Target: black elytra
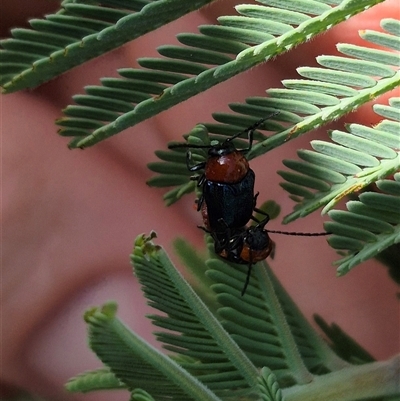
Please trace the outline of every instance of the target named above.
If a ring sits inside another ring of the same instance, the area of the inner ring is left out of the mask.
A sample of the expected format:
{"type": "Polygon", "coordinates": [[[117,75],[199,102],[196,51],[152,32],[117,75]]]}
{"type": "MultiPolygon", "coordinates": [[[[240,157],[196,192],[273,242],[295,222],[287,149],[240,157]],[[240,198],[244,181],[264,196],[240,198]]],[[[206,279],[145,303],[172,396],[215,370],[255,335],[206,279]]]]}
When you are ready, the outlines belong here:
{"type": "Polygon", "coordinates": [[[227,184],[205,180],[203,187],[203,199],[201,207],[204,225],[209,228],[215,230],[219,230],[221,218],[224,222],[224,224],[232,228],[239,228],[245,226],[251,218],[256,204],[256,197],[254,193],[255,175],[253,170],[249,169],[244,178],[236,184],[227,184]]]}
{"type": "Polygon", "coordinates": [[[170,148],[184,147],[189,148],[208,148],[208,156],[206,161],[191,166],[191,152],[187,151],[187,165],[190,172],[205,170],[200,176],[196,177],[198,187],[202,187],[202,193],[197,202],[197,210],[202,212],[204,224],[210,231],[221,229],[220,221],[224,221],[224,225],[234,229],[243,227],[249,222],[255,209],[256,199],[254,192],[255,175],[244,155],[252,149],[254,131],[266,120],[280,113],[275,112],[265,118],[261,119],[251,126],[220,143],[213,145],[195,145],[183,144],[171,145],[170,148]],[[246,131],[248,135],[248,146],[243,149],[237,149],[232,141],[246,131]]]}

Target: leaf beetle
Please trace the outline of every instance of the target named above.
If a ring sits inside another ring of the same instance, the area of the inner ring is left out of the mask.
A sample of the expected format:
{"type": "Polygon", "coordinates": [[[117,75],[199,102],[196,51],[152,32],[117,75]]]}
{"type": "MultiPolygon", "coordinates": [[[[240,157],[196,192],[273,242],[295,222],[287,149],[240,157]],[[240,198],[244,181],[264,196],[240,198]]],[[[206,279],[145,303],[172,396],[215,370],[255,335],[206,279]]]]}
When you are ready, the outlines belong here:
{"type": "Polygon", "coordinates": [[[218,230],[222,220],[229,228],[243,228],[251,218],[256,205],[256,196],[254,192],[255,176],[254,172],[250,167],[245,155],[252,148],[254,131],[266,120],[280,113],[275,112],[268,116],[258,121],[251,126],[220,143],[207,145],[174,144],[169,146],[170,149],[183,147],[188,148],[203,148],[208,149],[207,160],[191,166],[191,152],[187,151],[187,166],[189,171],[193,172],[204,170],[201,175],[194,177],[197,181],[197,186],[202,188],[202,193],[197,201],[197,210],[202,212],[204,223],[209,230],[218,230]],[[246,148],[238,149],[232,142],[246,131],[248,135],[248,143],[246,148]]]}

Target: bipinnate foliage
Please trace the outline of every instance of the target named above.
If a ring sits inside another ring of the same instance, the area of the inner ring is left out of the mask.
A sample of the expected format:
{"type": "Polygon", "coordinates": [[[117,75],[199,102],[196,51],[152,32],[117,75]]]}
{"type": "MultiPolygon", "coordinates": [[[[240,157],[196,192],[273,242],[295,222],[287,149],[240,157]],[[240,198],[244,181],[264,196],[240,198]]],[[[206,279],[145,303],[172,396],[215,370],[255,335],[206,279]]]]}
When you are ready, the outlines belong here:
{"type": "MultiPolygon", "coordinates": [[[[374,111],[385,118],[374,127],[368,127],[358,124],[348,124],[347,132],[336,130],[328,133],[332,141],[314,140],[310,142],[313,150],[303,149],[297,151],[300,160],[284,160],[283,164],[292,171],[277,171],[285,181],[281,185],[297,203],[293,212],[284,218],[284,224],[304,216],[322,207],[322,214],[327,213],[332,220],[324,223],[326,231],[332,234],[327,241],[335,249],[346,252],[343,258],[336,262],[338,275],[342,275],[367,259],[378,256],[384,250],[400,243],[400,173],[396,172],[400,170],[400,98],[391,98],[388,105],[374,104],[374,111]],[[344,197],[354,194],[359,198],[346,202],[346,211],[333,209],[344,197]],[[376,189],[363,190],[372,184],[376,185],[376,189]]],[[[150,185],[159,186],[176,186],[164,195],[165,201],[170,204],[196,189],[196,184],[186,166],[186,150],[177,148],[170,151],[160,151],[156,153],[162,161],[149,164],[150,169],[160,174],[149,181],[150,185]]],[[[188,144],[201,145],[209,145],[215,136],[210,135],[206,127],[198,125],[187,137],[188,144]]],[[[193,162],[205,161],[208,153],[203,149],[191,149],[193,162]]],[[[399,262],[390,258],[384,261],[389,265],[399,262]]],[[[262,126],[273,126],[276,122],[268,120],[262,126]]],[[[263,141],[261,133],[256,132],[255,136],[256,140],[263,141]]],[[[271,139],[281,134],[277,134],[265,140],[265,144],[271,139]]],[[[272,117],[276,120],[280,115],[272,117]]]]}
{"type": "Polygon", "coordinates": [[[213,1],[211,0],[104,0],[100,1],[86,0],[63,0],[60,5],[60,10],[54,14],[47,15],[44,19],[34,19],[29,21],[31,28],[16,28],[11,30],[11,38],[0,41],[2,74],[0,83],[3,88],[3,92],[8,93],[37,86],[76,66],[116,48],[185,14],[213,1]]]}
{"type": "MultiPolygon", "coordinates": [[[[164,110],[294,47],[329,29],[333,26],[383,1],[379,0],[311,0],[293,1],[259,0],[257,5],[241,4],[235,8],[240,15],[219,17],[219,25],[200,25],[198,34],[182,33],[177,36],[181,46],[163,45],[158,50],[161,57],[138,59],[140,69],[122,68],[118,71],[120,78],[102,78],[100,86],[89,86],[85,88],[87,94],[74,96],[75,103],[64,110],[65,116],[57,122],[62,127],[59,134],[74,137],[69,146],[82,148],[93,145],[164,110]]],[[[103,1],[83,0],[65,0],[61,5],[60,11],[41,20],[31,20],[31,29],[13,29],[12,38],[1,41],[2,73],[1,85],[6,93],[38,85],[87,60],[112,49],[210,2],[210,0],[112,0],[103,1]]],[[[340,82],[346,78],[359,87],[371,86],[375,80],[357,77],[361,62],[363,75],[370,70],[374,73],[378,70],[378,77],[389,77],[392,71],[384,66],[378,67],[375,62],[364,61],[356,63],[346,62],[351,69],[343,74],[338,72],[332,81],[327,77],[321,81],[340,82]]],[[[325,115],[321,120],[326,121],[359,106],[361,102],[357,102],[331,115],[325,115]]],[[[317,71],[305,68],[304,75],[320,76],[317,71]]],[[[316,107],[307,107],[303,112],[315,114],[316,107]]],[[[385,87],[376,86],[375,96],[383,92],[385,87]]],[[[327,96],[320,95],[318,101],[329,102],[327,96]]],[[[391,61],[386,54],[385,63],[390,66],[391,61]]],[[[293,122],[289,115],[283,119],[293,122]]],[[[257,99],[253,106],[259,106],[257,99]]]]}
{"type": "MultiPolygon", "coordinates": [[[[346,257],[337,262],[339,275],[343,275],[359,263],[377,255],[387,248],[400,242],[400,230],[399,221],[400,199],[398,191],[400,177],[394,173],[400,170],[400,98],[391,98],[388,105],[377,104],[373,106],[375,113],[384,118],[376,127],[369,127],[358,124],[349,124],[346,131],[335,130],[329,133],[331,141],[317,140],[311,141],[312,150],[304,149],[298,150],[299,160],[284,160],[283,164],[292,171],[277,171],[285,181],[281,185],[297,203],[293,212],[284,218],[284,224],[303,217],[322,207],[322,214],[328,213],[335,222],[325,224],[326,231],[334,234],[328,241],[333,248],[347,251],[346,257]],[[347,196],[358,193],[374,182],[383,193],[365,193],[360,196],[360,202],[346,204],[354,211],[345,212],[330,210],[347,196]]],[[[245,137],[247,127],[274,111],[279,110],[278,114],[258,127],[254,137],[257,143],[246,156],[249,160],[356,108],[371,98],[399,86],[400,80],[400,56],[392,51],[400,48],[400,21],[388,19],[382,21],[382,26],[387,33],[365,31],[360,35],[368,41],[387,48],[382,50],[348,44],[338,44],[338,50],[346,56],[321,56],[317,58],[318,63],[325,68],[301,67],[298,72],[308,79],[284,80],[285,89],[267,89],[268,98],[246,98],[246,104],[230,104],[231,109],[240,115],[214,114],[214,118],[225,125],[209,124],[199,125],[185,136],[188,144],[205,145],[242,130],[245,137]],[[268,137],[259,130],[273,131],[273,135],[268,137]]],[[[170,151],[157,151],[157,155],[162,161],[149,164],[149,168],[159,174],[148,181],[149,185],[164,187],[175,187],[165,194],[164,199],[169,206],[184,195],[195,190],[196,186],[187,168],[184,150],[177,148],[170,151]]],[[[207,157],[206,150],[196,150],[192,152],[194,161],[204,161],[207,157]]]]}
{"type": "Polygon", "coordinates": [[[318,335],[300,312],[278,281],[266,263],[254,265],[254,273],[245,296],[240,295],[247,267],[228,263],[211,254],[204,261],[204,273],[215,282],[200,297],[173,265],[163,250],[152,242],[155,236],[154,232],[150,236],[141,235],[137,237],[131,258],[134,270],[149,304],[159,312],[148,316],[159,329],[155,334],[169,354],[163,354],[127,328],[116,316],[116,304],[112,302],[86,312],[85,317],[89,331],[89,345],[105,365],[106,369],[87,372],[71,380],[66,387],[72,391],[85,391],[109,388],[125,388],[131,392],[132,399],[155,400],[226,400],[255,399],[272,401],[289,400],[337,400],[338,394],[345,400],[359,400],[371,396],[384,400],[400,392],[396,384],[399,360],[395,358],[386,362],[373,362],[349,336],[354,347],[348,347],[346,359],[351,360],[353,354],[358,356],[353,365],[338,356],[318,335]],[[215,315],[207,305],[214,305],[215,315]],[[374,378],[379,379],[379,387],[374,382],[374,378]],[[362,386],[353,386],[365,382],[362,386]]]}
{"type": "MultiPolygon", "coordinates": [[[[154,334],[169,354],[160,352],[127,328],[117,317],[117,305],[112,302],[86,312],[90,346],[104,364],[104,368],[78,375],[66,385],[69,390],[83,392],[108,389],[123,389],[130,392],[131,401],[185,400],[344,401],[376,400],[383,401],[399,399],[399,357],[378,363],[337,326],[315,318],[330,342],[324,342],[303,316],[265,262],[257,264],[244,298],[240,295],[246,274],[246,266],[231,264],[216,257],[209,242],[210,254],[203,259],[184,242],[179,246],[182,258],[196,270],[199,281],[190,287],[161,248],[152,242],[154,235],[137,237],[132,257],[135,273],[149,302],[158,312],[148,317],[159,330],[154,334]]],[[[236,5],[237,15],[219,17],[218,24],[200,26],[197,33],[178,33],[179,46],[164,45],[157,49],[161,57],[138,59],[139,68],[120,68],[118,78],[103,77],[99,86],[85,86],[85,94],[75,96],[58,121],[60,135],[72,138],[70,148],[85,148],[112,136],[234,76],[293,48],[384,0],[257,0],[257,4],[236,5]]],[[[393,96],[387,104],[374,104],[374,111],[384,118],[374,127],[352,124],[329,133],[330,141],[311,141],[312,150],[298,150],[299,160],[284,160],[287,170],[278,172],[285,181],[282,185],[297,204],[293,212],[283,220],[287,223],[322,208],[332,219],[324,226],[331,234],[328,244],[344,253],[338,263],[338,274],[342,275],[364,260],[376,256],[390,266],[396,266],[398,252],[387,252],[400,242],[400,180],[399,165],[400,99],[393,96]],[[333,209],[346,196],[352,196],[344,211],[333,209]]],[[[282,81],[284,88],[268,88],[266,97],[250,97],[242,103],[229,104],[232,113],[213,113],[215,123],[198,124],[185,138],[189,143],[208,144],[236,133],[278,110],[278,114],[258,127],[253,148],[246,156],[250,160],[345,115],[371,100],[398,87],[400,83],[400,22],[392,17],[381,21],[382,31],[360,30],[365,46],[348,43],[336,44],[341,56],[321,55],[316,59],[320,67],[300,66],[297,71],[302,78],[282,81]]],[[[64,0],[58,12],[43,19],[30,21],[31,29],[13,29],[11,38],[0,41],[0,80],[4,94],[33,87],[207,4],[212,0],[64,0]]],[[[165,196],[166,203],[171,204],[196,189],[196,182],[190,179],[184,149],[157,152],[160,162],[148,166],[159,175],[149,181],[150,186],[171,187],[165,196]]],[[[207,154],[201,150],[193,152],[193,161],[203,161],[207,154]]]]}
{"type": "MultiPolygon", "coordinates": [[[[311,0],[293,1],[259,0],[257,5],[242,4],[235,8],[240,15],[220,17],[219,24],[199,26],[199,34],[182,33],[177,36],[182,45],[159,47],[160,57],[139,59],[140,69],[124,68],[119,70],[120,78],[102,78],[100,86],[87,86],[85,95],[74,96],[76,104],[66,107],[65,116],[57,122],[63,127],[59,134],[73,137],[70,146],[84,148],[115,134],[233,76],[282,53],[381,1],[377,0],[311,0]]],[[[320,140],[311,142],[312,150],[298,150],[299,160],[283,160],[288,170],[278,172],[285,181],[282,185],[297,203],[293,212],[283,220],[287,223],[322,208],[322,213],[328,213],[334,222],[326,224],[326,229],[334,234],[329,241],[331,246],[344,252],[344,258],[338,261],[338,274],[343,275],[364,260],[376,256],[399,243],[397,211],[399,207],[398,194],[363,194],[359,204],[349,202],[348,214],[332,210],[344,197],[358,193],[371,184],[390,179],[400,168],[399,145],[399,99],[393,97],[387,105],[374,105],[374,111],[385,118],[375,128],[350,123],[346,131],[336,130],[329,133],[332,142],[320,140]]],[[[233,114],[214,112],[215,123],[205,123],[194,128],[189,135],[189,141],[206,144],[233,134],[277,110],[279,114],[261,125],[255,135],[256,143],[247,155],[250,160],[354,110],[370,100],[399,86],[400,21],[388,18],[381,21],[382,32],[365,29],[359,34],[365,41],[365,46],[343,43],[337,45],[340,56],[323,55],[316,58],[320,67],[299,67],[298,72],[303,78],[282,81],[285,88],[268,88],[266,97],[250,97],[243,103],[229,104],[233,114]],[[269,136],[261,131],[273,132],[269,136]]],[[[179,1],[175,0],[109,0],[101,2],[90,0],[64,0],[58,13],[31,22],[32,29],[14,29],[11,38],[3,40],[0,55],[3,91],[9,92],[37,85],[74,66],[120,45],[208,3],[204,0],[179,1]]],[[[196,186],[189,178],[184,151],[157,151],[161,162],[149,164],[149,168],[159,174],[149,181],[150,186],[172,187],[165,195],[166,204],[171,204],[184,195],[193,192],[196,186]]],[[[393,252],[379,259],[393,267],[393,252]]],[[[198,152],[193,160],[205,160],[205,152],[198,152]]]]}
{"type": "MultiPolygon", "coordinates": [[[[336,262],[338,275],[342,275],[369,258],[378,257],[383,251],[400,243],[400,231],[399,220],[400,200],[397,190],[399,178],[395,173],[400,170],[400,98],[391,98],[388,105],[378,104],[373,105],[375,113],[384,118],[376,127],[369,127],[358,124],[349,124],[346,131],[335,130],[329,133],[331,141],[315,140],[311,142],[312,150],[304,149],[298,150],[299,160],[283,160],[283,164],[290,170],[277,171],[285,181],[281,185],[297,203],[293,212],[284,218],[283,222],[288,223],[322,208],[322,214],[328,213],[332,221],[325,224],[326,231],[332,233],[328,243],[335,249],[340,250],[344,257],[336,262]],[[371,184],[376,184],[382,193],[367,192],[360,195],[359,201],[353,200],[347,203],[348,212],[333,210],[336,205],[347,196],[356,196],[371,184]]],[[[372,98],[398,87],[400,82],[400,58],[397,52],[400,48],[400,21],[386,18],[381,23],[384,32],[365,30],[359,34],[368,44],[364,46],[340,43],[336,46],[342,56],[321,56],[316,59],[322,67],[301,67],[297,70],[303,79],[283,80],[285,88],[267,89],[268,97],[251,97],[243,104],[230,104],[230,109],[237,114],[216,113],[212,116],[219,124],[201,124],[184,136],[188,144],[209,145],[212,140],[221,140],[242,130],[245,138],[247,127],[278,109],[279,113],[259,126],[254,136],[256,144],[246,156],[250,160],[355,109],[372,98]],[[272,135],[266,135],[261,131],[271,131],[272,135]],[[381,47],[378,51],[371,43],[381,47]]],[[[185,149],[174,149],[170,151],[161,150],[156,152],[161,161],[149,164],[149,168],[158,174],[149,180],[149,185],[161,187],[173,187],[163,196],[167,205],[174,203],[183,196],[196,190],[196,182],[190,179],[191,172],[186,168],[185,149]]],[[[204,161],[207,157],[206,150],[192,149],[193,163],[204,161]]],[[[389,256],[379,258],[393,269],[398,262],[387,252],[389,256]]]]}

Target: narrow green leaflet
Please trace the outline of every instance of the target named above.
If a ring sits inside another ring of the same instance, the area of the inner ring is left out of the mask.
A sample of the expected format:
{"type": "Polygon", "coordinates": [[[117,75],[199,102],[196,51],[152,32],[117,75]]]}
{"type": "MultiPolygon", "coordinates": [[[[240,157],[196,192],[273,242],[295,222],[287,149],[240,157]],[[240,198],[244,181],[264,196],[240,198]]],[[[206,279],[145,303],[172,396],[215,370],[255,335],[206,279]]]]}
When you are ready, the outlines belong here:
{"type": "Polygon", "coordinates": [[[362,347],[357,342],[341,329],[338,325],[334,323],[330,325],[319,315],[315,315],[314,320],[328,338],[332,349],[345,360],[353,364],[362,364],[375,361],[375,359],[362,347]]]}
{"type": "Polygon", "coordinates": [[[130,401],[156,401],[150,394],[145,391],[141,389],[134,389],[136,390],[132,391],[130,401]]]}

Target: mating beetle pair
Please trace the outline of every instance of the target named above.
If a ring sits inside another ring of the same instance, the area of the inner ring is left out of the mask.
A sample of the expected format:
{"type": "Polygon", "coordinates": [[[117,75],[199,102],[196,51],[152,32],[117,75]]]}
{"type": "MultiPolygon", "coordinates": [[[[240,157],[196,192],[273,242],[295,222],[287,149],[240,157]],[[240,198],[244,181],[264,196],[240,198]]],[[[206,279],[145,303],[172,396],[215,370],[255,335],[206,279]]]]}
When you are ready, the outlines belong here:
{"type": "Polygon", "coordinates": [[[255,173],[249,166],[245,154],[252,149],[254,131],[266,120],[280,113],[275,112],[266,118],[260,120],[245,130],[240,132],[218,144],[210,145],[200,145],[178,144],[170,145],[170,148],[203,148],[208,149],[208,156],[206,161],[191,166],[191,152],[187,151],[187,165],[190,172],[205,170],[200,176],[193,177],[197,180],[197,185],[202,188],[202,193],[197,202],[197,210],[201,211],[205,227],[198,227],[211,234],[214,241],[215,252],[221,257],[235,263],[248,265],[248,273],[242,292],[243,296],[250,279],[252,265],[267,258],[274,250],[274,242],[270,239],[268,232],[291,235],[314,236],[325,235],[329,233],[307,233],[287,232],[266,230],[265,226],[269,220],[269,215],[256,208],[256,201],[258,194],[254,194],[255,173]],[[248,134],[248,148],[240,149],[236,148],[232,141],[247,131],[248,134]],[[262,214],[266,217],[261,221],[252,216],[254,211],[262,214]],[[254,220],[257,224],[249,227],[246,226],[250,220],[254,220]]]}
{"type": "Polygon", "coordinates": [[[245,155],[252,147],[254,131],[267,119],[277,114],[277,112],[257,122],[245,130],[238,133],[219,144],[213,145],[171,145],[170,148],[184,147],[191,148],[208,148],[208,159],[201,163],[191,166],[191,152],[187,152],[187,163],[189,171],[195,172],[204,169],[204,173],[197,177],[197,185],[202,188],[202,193],[197,202],[197,208],[202,214],[205,227],[201,227],[213,237],[215,252],[220,256],[234,263],[247,264],[249,268],[245,285],[242,292],[244,294],[249,280],[252,264],[265,259],[271,254],[274,245],[264,228],[269,219],[268,215],[260,222],[253,217],[253,211],[261,212],[256,208],[257,194],[254,193],[255,173],[250,167],[245,155]],[[248,147],[240,150],[236,148],[232,141],[247,131],[248,135],[248,147]],[[252,219],[258,223],[255,227],[246,228],[246,224],[252,219]]]}

